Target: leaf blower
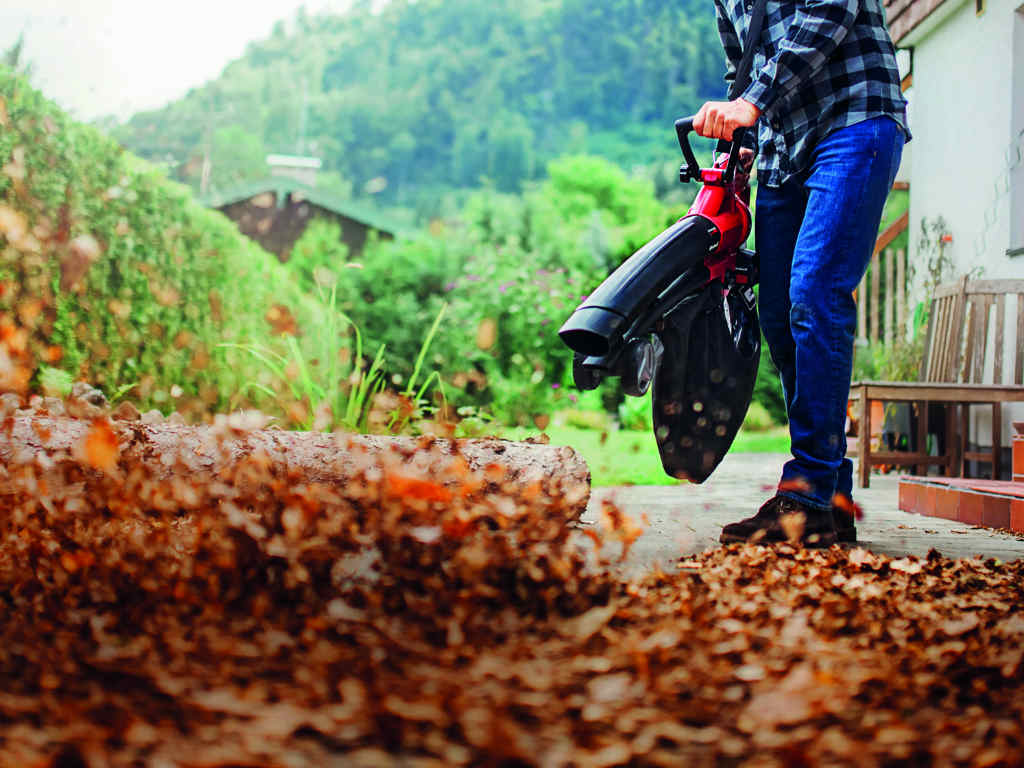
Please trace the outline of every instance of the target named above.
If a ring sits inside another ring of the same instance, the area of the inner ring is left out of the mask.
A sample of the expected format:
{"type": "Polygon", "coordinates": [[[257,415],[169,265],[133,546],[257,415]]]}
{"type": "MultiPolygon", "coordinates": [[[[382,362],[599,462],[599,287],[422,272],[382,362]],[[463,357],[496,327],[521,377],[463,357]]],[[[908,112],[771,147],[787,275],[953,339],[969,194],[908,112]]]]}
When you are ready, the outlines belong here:
{"type": "Polygon", "coordinates": [[[573,381],[580,390],[594,390],[607,378],[618,377],[627,396],[643,396],[653,387],[653,425],[663,467],[670,476],[700,483],[708,478],[728,451],[744,419],[752,397],[760,356],[760,331],[753,288],[758,279],[757,254],[743,247],[751,230],[749,175],[738,163],[743,131],[736,131],[728,154],[721,152],[711,168],[700,169],[689,141],[693,117],[677,121],[675,125],[684,160],[680,173],[681,182],[699,181],[703,186],[687,214],[625,261],[576,309],[559,331],[560,339],[573,350],[573,381]]]}

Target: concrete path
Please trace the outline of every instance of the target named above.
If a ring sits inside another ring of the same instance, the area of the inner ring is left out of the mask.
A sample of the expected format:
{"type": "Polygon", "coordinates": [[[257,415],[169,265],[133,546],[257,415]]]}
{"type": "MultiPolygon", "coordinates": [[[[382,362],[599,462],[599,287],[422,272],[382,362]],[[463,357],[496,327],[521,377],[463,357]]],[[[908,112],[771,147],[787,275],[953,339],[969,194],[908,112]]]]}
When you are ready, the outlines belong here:
{"type": "MultiPolygon", "coordinates": [[[[595,490],[584,522],[595,523],[602,499],[610,499],[636,520],[647,516],[646,532],[634,545],[629,561],[631,568],[643,569],[656,564],[668,568],[679,558],[717,547],[722,526],[751,515],[774,493],[781,468],[789,456],[765,454],[730,454],[704,485],[604,488],[595,490]]],[[[1007,561],[1024,558],[1024,538],[936,518],[908,514],[898,510],[898,477],[873,475],[870,489],[855,491],[855,498],[864,510],[865,518],[857,524],[859,545],[876,552],[896,557],[910,555],[924,556],[933,548],[948,557],[967,558],[979,556],[1007,561]]]]}

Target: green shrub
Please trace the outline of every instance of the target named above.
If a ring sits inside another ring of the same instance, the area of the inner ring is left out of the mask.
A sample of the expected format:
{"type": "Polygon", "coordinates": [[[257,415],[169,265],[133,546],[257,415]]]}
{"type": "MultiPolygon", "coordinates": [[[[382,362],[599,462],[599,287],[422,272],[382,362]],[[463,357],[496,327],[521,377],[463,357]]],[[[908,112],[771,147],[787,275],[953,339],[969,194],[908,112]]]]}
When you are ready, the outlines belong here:
{"type": "Polygon", "coordinates": [[[436,226],[432,234],[416,240],[372,243],[361,257],[360,267],[339,273],[339,306],[364,332],[371,347],[386,342],[392,375],[400,382],[409,375],[426,329],[443,301],[451,304],[447,321],[431,350],[430,363],[439,369],[458,403],[488,407],[505,424],[532,424],[537,417],[571,405],[568,371],[571,355],[557,337],[557,329],[584,296],[637,247],[658,232],[672,216],[655,200],[650,184],[632,179],[611,163],[595,158],[570,156],[549,166],[550,180],[518,197],[487,190],[469,198],[459,219],[436,226]]]}
{"type": "Polygon", "coordinates": [[[557,412],[555,419],[556,423],[566,427],[602,431],[612,428],[611,418],[604,410],[590,410],[573,408],[557,412]]]}
{"type": "Polygon", "coordinates": [[[762,337],[761,356],[753,396],[753,402],[761,405],[775,424],[785,424],[789,422],[779,374],[777,369],[772,361],[766,340],[762,337]]]}
{"type": "Polygon", "coordinates": [[[653,431],[652,396],[649,392],[646,396],[639,398],[626,396],[618,409],[620,425],[625,429],[637,431],[653,431]]]}
{"type": "Polygon", "coordinates": [[[28,331],[35,375],[41,362],[53,365],[77,378],[87,379],[110,395],[128,390],[145,407],[192,409],[197,413],[226,406],[245,382],[259,376],[259,369],[245,353],[220,347],[221,342],[265,343],[276,333],[316,329],[325,309],[302,291],[277,260],[240,235],[229,220],[199,205],[185,187],[169,182],[160,172],[122,150],[115,142],[93,128],[75,123],[12,72],[0,67],[0,280],[5,287],[0,300],[0,317],[28,331]]]}
{"type": "Polygon", "coordinates": [[[341,239],[341,226],[335,221],[319,218],[310,222],[292,248],[286,266],[296,277],[304,290],[315,295],[321,285],[334,284],[338,276],[349,264],[347,245],[341,239]]]}
{"type": "Polygon", "coordinates": [[[879,342],[866,345],[858,345],[855,350],[853,380],[896,381],[918,381],[920,376],[920,368],[924,353],[925,333],[919,333],[911,340],[900,339],[890,344],[879,342]]]}
{"type": "Polygon", "coordinates": [[[774,427],[777,423],[772,417],[768,410],[762,403],[755,401],[751,403],[743,423],[743,429],[751,431],[765,431],[774,427]]]}

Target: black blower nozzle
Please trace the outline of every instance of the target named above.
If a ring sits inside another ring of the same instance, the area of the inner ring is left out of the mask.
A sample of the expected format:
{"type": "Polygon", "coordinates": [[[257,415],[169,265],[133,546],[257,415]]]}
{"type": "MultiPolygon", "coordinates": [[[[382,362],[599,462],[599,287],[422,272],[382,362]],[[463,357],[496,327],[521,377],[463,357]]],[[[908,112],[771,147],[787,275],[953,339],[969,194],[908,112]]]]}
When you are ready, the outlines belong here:
{"type": "Polygon", "coordinates": [[[653,328],[641,327],[659,318],[662,298],[667,298],[680,277],[701,266],[710,251],[717,243],[717,230],[703,217],[688,215],[639,250],[610,276],[581,304],[560,329],[559,336],[570,349],[584,357],[616,359],[630,338],[652,332],[653,328]]]}

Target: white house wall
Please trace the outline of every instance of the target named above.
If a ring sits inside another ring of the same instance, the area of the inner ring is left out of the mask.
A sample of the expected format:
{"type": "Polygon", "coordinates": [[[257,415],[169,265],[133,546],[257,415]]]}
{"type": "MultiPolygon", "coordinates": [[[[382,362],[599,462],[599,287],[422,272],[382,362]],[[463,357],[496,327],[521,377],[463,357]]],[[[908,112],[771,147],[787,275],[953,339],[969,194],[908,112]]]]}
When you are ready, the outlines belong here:
{"type": "MultiPolygon", "coordinates": [[[[1014,29],[1013,36],[1014,55],[1012,73],[1013,103],[1011,121],[1012,146],[1008,149],[1009,161],[1016,166],[1011,170],[1011,248],[1017,251],[1024,250],[1024,5],[1020,5],[1014,15],[1013,24],[1014,29]]],[[[1017,255],[1018,262],[1024,259],[1024,255],[1017,255]]]]}
{"type": "Polygon", "coordinates": [[[1005,256],[1011,245],[1010,195],[996,190],[1006,186],[1007,165],[1005,154],[1010,145],[1014,90],[1023,87],[1012,65],[1016,0],[988,0],[989,8],[977,18],[973,2],[962,3],[957,11],[913,48],[912,122],[914,163],[911,191],[911,253],[920,254],[920,222],[943,217],[953,240],[947,249],[958,274],[981,269],[986,277],[1024,277],[1024,260],[1005,256]]]}
{"type": "MultiPolygon", "coordinates": [[[[915,295],[920,301],[922,272],[921,220],[943,218],[952,241],[945,247],[955,266],[949,278],[972,272],[987,279],[1024,278],[1024,256],[1011,258],[1006,251],[1024,246],[1024,167],[1014,167],[1019,132],[1024,129],[1024,18],[1017,10],[1021,0],[987,0],[987,9],[977,17],[974,1],[945,0],[957,8],[918,40],[910,36],[913,52],[913,87],[910,95],[913,162],[910,195],[910,258],[917,268],[915,295]]],[[[991,424],[989,409],[974,409],[972,441],[988,444],[991,424]]],[[[1019,404],[1005,408],[1004,443],[1012,433],[1011,422],[1024,419],[1024,409],[1019,404]]]]}

